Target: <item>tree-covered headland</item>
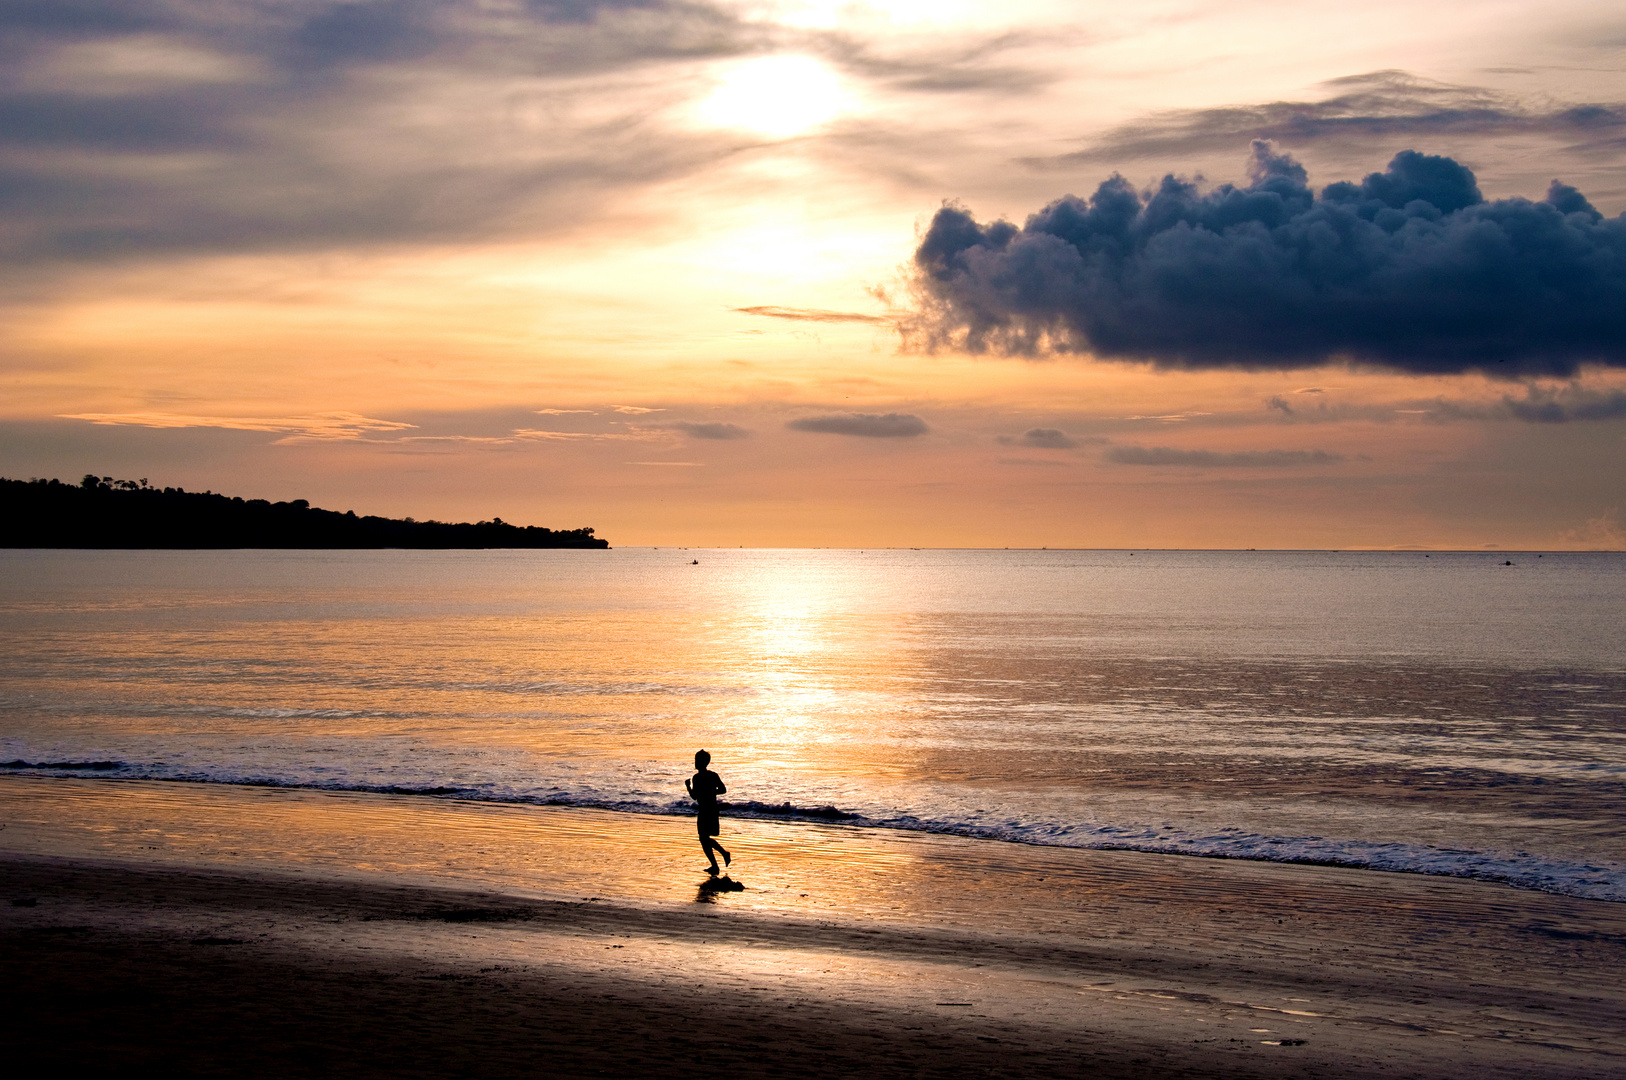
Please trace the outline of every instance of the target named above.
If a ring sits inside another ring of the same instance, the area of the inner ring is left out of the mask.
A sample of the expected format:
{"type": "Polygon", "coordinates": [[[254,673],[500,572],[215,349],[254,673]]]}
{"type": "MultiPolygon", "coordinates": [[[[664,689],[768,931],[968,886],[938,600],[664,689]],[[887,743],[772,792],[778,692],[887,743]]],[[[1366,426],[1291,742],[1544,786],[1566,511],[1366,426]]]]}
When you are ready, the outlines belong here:
{"type": "Polygon", "coordinates": [[[124,480],[86,475],[78,485],[55,480],[0,480],[0,547],[139,549],[266,548],[349,549],[380,548],[445,549],[468,548],[609,548],[608,541],[594,537],[592,528],[561,530],[509,524],[497,518],[470,524],[358,515],[313,507],[304,499],[279,502],[148,486],[147,480],[124,480]]]}

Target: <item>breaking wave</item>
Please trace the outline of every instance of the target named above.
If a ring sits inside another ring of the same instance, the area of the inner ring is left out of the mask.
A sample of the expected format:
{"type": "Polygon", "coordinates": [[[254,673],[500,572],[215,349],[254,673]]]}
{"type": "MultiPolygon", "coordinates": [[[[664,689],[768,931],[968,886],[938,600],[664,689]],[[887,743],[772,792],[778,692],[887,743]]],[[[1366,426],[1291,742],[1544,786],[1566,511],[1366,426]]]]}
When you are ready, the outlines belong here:
{"type": "MultiPolygon", "coordinates": [[[[1626,863],[1611,861],[1576,862],[1521,852],[1492,851],[1311,835],[1271,835],[1236,827],[1194,831],[1121,822],[974,821],[895,812],[883,806],[852,807],[755,800],[719,804],[725,817],[912,831],[1035,845],[1328,866],[1464,878],[1587,899],[1626,902],[1626,863]]],[[[18,759],[0,763],[0,768],[14,774],[176,781],[382,794],[506,804],[567,807],[664,816],[687,816],[693,812],[687,799],[665,799],[648,792],[603,792],[588,786],[515,791],[496,784],[376,783],[345,777],[291,777],[105,760],[32,762],[18,759]]]]}

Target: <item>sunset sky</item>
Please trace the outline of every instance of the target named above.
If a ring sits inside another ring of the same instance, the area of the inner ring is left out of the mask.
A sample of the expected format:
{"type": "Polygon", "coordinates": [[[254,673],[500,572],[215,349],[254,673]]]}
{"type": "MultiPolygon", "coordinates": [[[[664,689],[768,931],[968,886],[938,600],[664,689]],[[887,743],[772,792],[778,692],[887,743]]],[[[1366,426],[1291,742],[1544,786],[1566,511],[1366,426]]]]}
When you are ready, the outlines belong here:
{"type": "Polygon", "coordinates": [[[594,528],[614,545],[1621,548],[1626,532],[1626,9],[1603,2],[1335,3],[1233,0],[784,3],[610,0],[0,0],[0,476],[108,476],[397,516],[594,528]],[[1133,226],[1075,225],[1118,198],[1133,226]]]}

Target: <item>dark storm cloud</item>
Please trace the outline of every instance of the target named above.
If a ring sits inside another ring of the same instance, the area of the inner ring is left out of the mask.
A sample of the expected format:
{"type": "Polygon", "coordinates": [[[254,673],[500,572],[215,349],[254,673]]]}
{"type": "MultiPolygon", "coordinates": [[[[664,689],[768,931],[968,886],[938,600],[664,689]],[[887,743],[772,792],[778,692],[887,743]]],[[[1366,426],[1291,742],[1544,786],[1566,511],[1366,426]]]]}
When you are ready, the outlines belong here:
{"type": "Polygon", "coordinates": [[[1321,451],[1276,450],[1225,452],[1180,449],[1165,447],[1116,446],[1106,450],[1105,459],[1123,465],[1213,468],[1281,468],[1333,464],[1343,460],[1342,456],[1321,451]]]}
{"type": "Polygon", "coordinates": [[[799,431],[876,438],[916,437],[929,430],[923,420],[916,415],[895,413],[881,414],[852,413],[846,414],[804,418],[788,422],[786,427],[799,431]]]}
{"type": "Polygon", "coordinates": [[[1618,142],[1626,135],[1626,103],[1584,103],[1534,109],[1507,95],[1481,88],[1430,82],[1395,70],[1336,79],[1326,84],[1334,95],[1318,102],[1280,102],[1171,112],[1123,125],[1095,139],[1082,151],[1028,162],[1039,166],[1064,166],[1096,162],[1168,156],[1182,157],[1231,147],[1252,139],[1276,140],[1291,145],[1390,138],[1431,139],[1449,136],[1508,136],[1532,133],[1569,139],[1578,149],[1618,142]]]}
{"type": "Polygon", "coordinates": [[[477,236],[504,225],[537,228],[579,220],[578,210],[623,186],[670,177],[701,165],[722,151],[701,135],[661,134],[646,122],[647,96],[618,117],[603,93],[575,80],[647,71],[650,65],[741,54],[762,47],[760,32],[713,8],[677,0],[295,0],[277,5],[234,0],[0,0],[0,257],[15,275],[50,262],[180,251],[236,251],[477,236]],[[569,120],[591,94],[591,119],[569,120]]]}
{"type": "Polygon", "coordinates": [[[1087,200],[1067,195],[1034,214],[1020,228],[1006,221],[980,224],[963,208],[947,204],[937,212],[913,257],[921,311],[911,339],[926,346],[1021,355],[1080,352],[1189,369],[1291,369],[1347,360],[1415,374],[1480,370],[1499,377],[1570,376],[1584,363],[1626,366],[1626,215],[1606,220],[1574,189],[1554,181],[1543,202],[1517,198],[1485,201],[1470,170],[1448,158],[1403,151],[1381,172],[1312,192],[1303,167],[1265,143],[1255,142],[1248,186],[1222,185],[1206,193],[1172,175],[1146,194],[1114,175],[1087,200]]]}
{"type": "Polygon", "coordinates": [[[1074,440],[1058,429],[1040,428],[1032,428],[1019,437],[1007,436],[998,436],[998,441],[1007,445],[1016,445],[1044,449],[1067,449],[1078,445],[1074,440]]]}

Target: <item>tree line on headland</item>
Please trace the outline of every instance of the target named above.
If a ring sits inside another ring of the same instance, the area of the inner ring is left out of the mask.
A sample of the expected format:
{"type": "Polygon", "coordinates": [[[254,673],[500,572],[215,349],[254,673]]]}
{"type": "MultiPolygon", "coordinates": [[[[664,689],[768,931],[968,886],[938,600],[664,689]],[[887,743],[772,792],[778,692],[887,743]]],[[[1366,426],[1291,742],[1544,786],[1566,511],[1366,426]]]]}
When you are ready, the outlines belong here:
{"type": "Polygon", "coordinates": [[[387,548],[437,549],[518,548],[609,548],[608,541],[594,537],[592,527],[564,530],[514,526],[498,518],[469,524],[366,516],[311,507],[306,499],[278,502],[149,486],[145,478],[136,481],[86,475],[78,486],[53,479],[13,480],[0,478],[0,547],[141,549],[270,548],[342,549],[387,548]]]}

